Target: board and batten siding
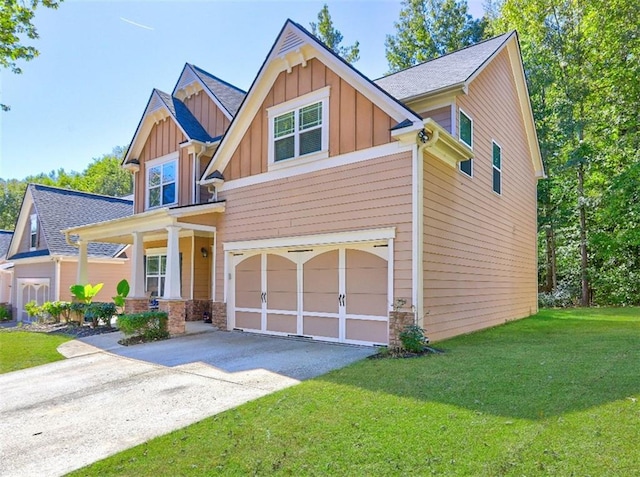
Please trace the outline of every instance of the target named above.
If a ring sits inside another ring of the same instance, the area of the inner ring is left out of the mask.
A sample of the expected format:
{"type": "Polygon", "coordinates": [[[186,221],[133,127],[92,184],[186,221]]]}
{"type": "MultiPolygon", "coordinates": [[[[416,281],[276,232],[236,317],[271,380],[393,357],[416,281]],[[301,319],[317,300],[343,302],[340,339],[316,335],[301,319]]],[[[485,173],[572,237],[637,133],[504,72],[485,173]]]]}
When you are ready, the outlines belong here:
{"type": "MultiPolygon", "coordinates": [[[[93,300],[96,302],[111,302],[116,294],[117,288],[117,284],[123,279],[131,280],[131,274],[130,261],[126,260],[122,262],[104,263],[93,263],[89,260],[87,271],[88,279],[88,283],[95,285],[99,283],[103,283],[103,287],[93,300]]],[[[60,295],[59,299],[63,301],[71,301],[72,295],[70,291],[70,287],[77,283],[77,261],[62,261],[60,265],[60,295]]]]}
{"type": "Polygon", "coordinates": [[[458,96],[457,106],[473,119],[474,166],[472,179],[430,155],[425,154],[424,167],[424,326],[431,339],[440,339],[473,331],[531,315],[537,311],[536,179],[531,159],[515,86],[506,49],[470,84],[469,94],[458,96]],[[492,188],[492,139],[502,147],[502,196],[497,195],[492,188]]]}
{"type": "Polygon", "coordinates": [[[362,230],[395,226],[397,234],[394,243],[394,298],[405,298],[410,307],[412,292],[411,251],[412,225],[411,152],[404,152],[251,186],[221,191],[220,198],[226,201],[226,211],[218,217],[216,225],[218,231],[216,275],[216,301],[223,301],[224,267],[223,242],[228,242],[362,230]]]}
{"type": "Polygon", "coordinates": [[[268,160],[268,116],[267,109],[324,87],[330,86],[329,109],[329,130],[329,156],[335,156],[391,142],[390,129],[395,125],[395,121],[319,60],[315,58],[307,62],[307,66],[298,65],[292,68],[291,73],[281,72],[275,81],[223,173],[226,180],[231,180],[266,172],[268,160]]]}
{"type": "MultiPolygon", "coordinates": [[[[22,232],[22,235],[16,253],[22,253],[31,251],[30,247],[31,235],[31,215],[35,213],[35,207],[31,205],[27,218],[25,226],[22,232]]],[[[38,215],[38,234],[36,250],[44,250],[48,248],[42,225],[38,215]]]]}
{"type": "Polygon", "coordinates": [[[211,137],[217,137],[223,135],[230,123],[228,119],[225,115],[210,98],[204,90],[200,90],[195,94],[187,98],[183,101],[186,106],[211,137]]]}
{"type": "Polygon", "coordinates": [[[180,148],[180,144],[186,140],[182,132],[172,118],[167,118],[154,125],[140,154],[140,170],[135,175],[135,190],[134,203],[135,213],[144,212],[146,205],[146,162],[179,151],[178,168],[178,205],[190,205],[193,186],[191,157],[185,148],[180,148]]]}

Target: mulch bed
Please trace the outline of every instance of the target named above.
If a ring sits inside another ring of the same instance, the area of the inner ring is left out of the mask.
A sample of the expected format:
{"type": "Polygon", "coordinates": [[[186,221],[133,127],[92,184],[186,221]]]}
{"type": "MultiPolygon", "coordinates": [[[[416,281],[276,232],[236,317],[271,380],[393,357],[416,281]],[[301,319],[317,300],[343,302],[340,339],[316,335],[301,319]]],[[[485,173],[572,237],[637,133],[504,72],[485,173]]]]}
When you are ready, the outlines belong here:
{"type": "Polygon", "coordinates": [[[385,359],[389,358],[396,359],[415,358],[427,355],[434,354],[443,354],[445,350],[442,350],[428,346],[425,346],[422,352],[417,353],[408,351],[402,348],[382,348],[385,350],[370,356],[369,355],[368,359],[385,359]]]}
{"type": "Polygon", "coordinates": [[[117,328],[112,327],[108,328],[104,326],[100,326],[93,328],[90,326],[83,326],[61,323],[31,323],[18,326],[0,329],[1,332],[24,331],[45,333],[50,334],[58,334],[72,336],[76,338],[80,338],[118,331],[117,328]]]}

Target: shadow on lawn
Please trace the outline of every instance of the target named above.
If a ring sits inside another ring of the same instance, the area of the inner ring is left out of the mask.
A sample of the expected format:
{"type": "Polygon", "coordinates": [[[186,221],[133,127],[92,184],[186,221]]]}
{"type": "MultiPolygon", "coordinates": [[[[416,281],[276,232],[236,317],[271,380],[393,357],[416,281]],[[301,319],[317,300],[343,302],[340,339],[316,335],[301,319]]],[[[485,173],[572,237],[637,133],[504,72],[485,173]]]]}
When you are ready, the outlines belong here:
{"type": "Polygon", "coordinates": [[[438,343],[438,347],[446,350],[446,354],[410,359],[369,360],[319,378],[332,382],[429,402],[438,402],[458,406],[478,412],[517,418],[539,419],[585,409],[638,395],[640,388],[638,365],[640,361],[640,319],[626,322],[571,319],[539,315],[496,328],[438,343]]]}

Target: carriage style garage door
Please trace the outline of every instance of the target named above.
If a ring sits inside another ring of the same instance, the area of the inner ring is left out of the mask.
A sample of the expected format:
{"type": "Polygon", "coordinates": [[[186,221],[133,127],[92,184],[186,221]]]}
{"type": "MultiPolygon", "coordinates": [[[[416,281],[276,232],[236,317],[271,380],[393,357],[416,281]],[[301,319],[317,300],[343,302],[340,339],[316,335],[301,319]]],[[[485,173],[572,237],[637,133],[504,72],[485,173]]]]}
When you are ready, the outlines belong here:
{"type": "Polygon", "coordinates": [[[360,344],[388,344],[389,278],[389,244],[385,241],[380,243],[358,244],[323,247],[303,247],[257,251],[234,251],[231,256],[233,270],[229,297],[232,327],[239,329],[269,334],[306,336],[321,340],[360,344]]]}

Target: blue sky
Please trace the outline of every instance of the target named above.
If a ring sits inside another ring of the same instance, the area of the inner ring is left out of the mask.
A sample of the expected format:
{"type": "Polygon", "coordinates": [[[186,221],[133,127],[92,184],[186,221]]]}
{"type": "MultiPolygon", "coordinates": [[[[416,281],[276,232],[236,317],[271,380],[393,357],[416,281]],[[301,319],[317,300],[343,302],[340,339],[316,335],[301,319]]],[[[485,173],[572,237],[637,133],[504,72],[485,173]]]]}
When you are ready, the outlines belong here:
{"type": "MultiPolygon", "coordinates": [[[[111,151],[113,147],[129,144],[153,87],[171,93],[185,62],[190,62],[243,89],[248,88],[286,19],[290,18],[308,28],[323,5],[323,1],[183,1],[80,1],[66,0],[58,10],[38,9],[35,22],[41,38],[33,43],[40,51],[40,56],[31,62],[21,64],[24,74],[16,75],[4,70],[0,72],[0,102],[11,106],[11,112],[0,114],[0,177],[21,179],[28,175],[60,169],[81,171],[95,158],[111,151]]],[[[359,40],[361,59],[354,65],[373,80],[388,71],[384,48],[385,35],[394,33],[393,23],[398,20],[401,0],[343,0],[327,2],[335,26],[343,33],[345,46],[359,40]]],[[[482,15],[482,0],[471,0],[469,4],[470,12],[476,17],[482,15]]]]}

